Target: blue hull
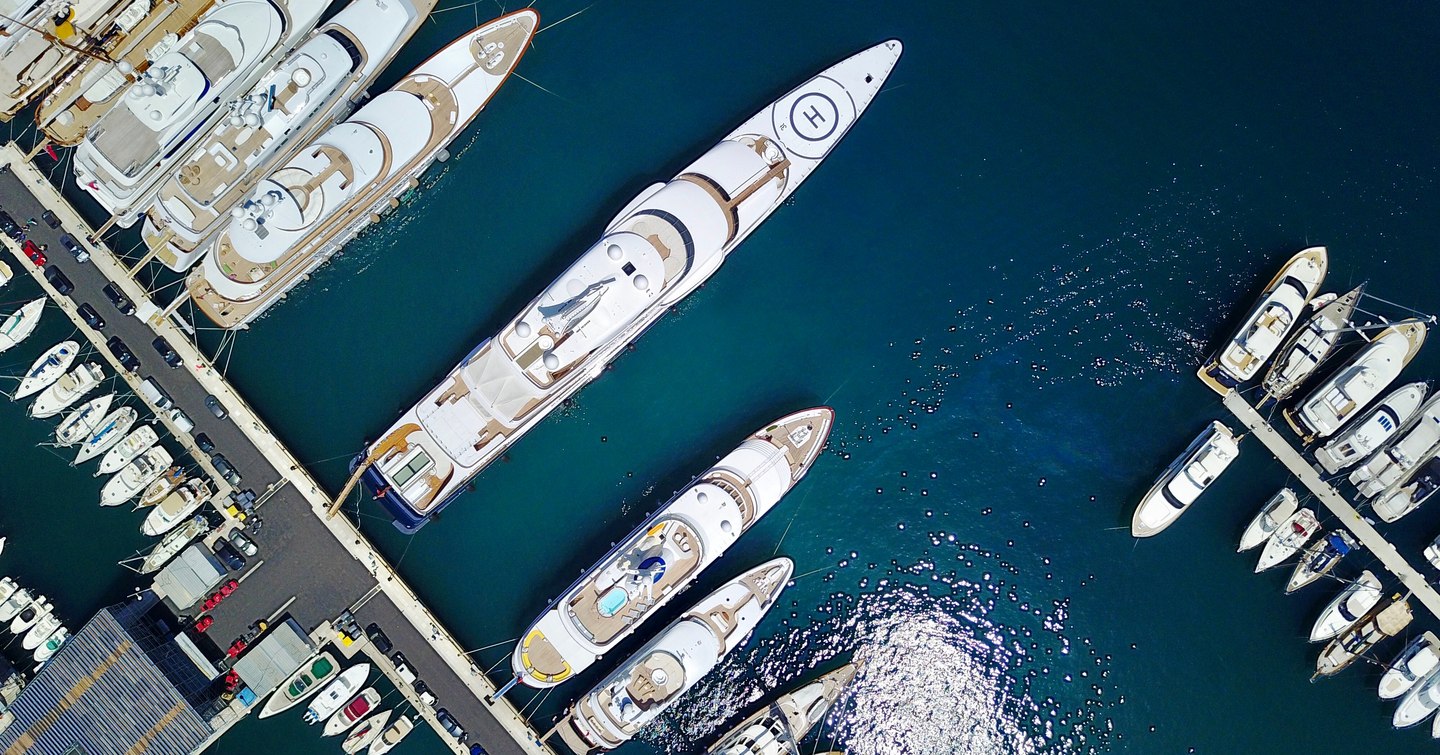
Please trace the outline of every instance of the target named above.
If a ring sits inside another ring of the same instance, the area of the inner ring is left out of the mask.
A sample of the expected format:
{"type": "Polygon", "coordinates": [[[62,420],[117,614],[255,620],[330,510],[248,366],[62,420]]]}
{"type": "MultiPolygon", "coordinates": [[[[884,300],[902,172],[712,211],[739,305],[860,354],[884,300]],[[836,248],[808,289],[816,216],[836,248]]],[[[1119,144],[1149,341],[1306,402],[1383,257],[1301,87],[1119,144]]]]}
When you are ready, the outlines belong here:
{"type": "MultiPolygon", "coordinates": [[[[392,523],[396,529],[406,534],[415,534],[437,514],[449,505],[457,496],[453,495],[445,499],[427,515],[422,515],[415,511],[399,494],[392,490],[377,468],[371,464],[364,472],[361,478],[361,485],[365,492],[382,506],[392,518],[392,523]],[[384,495],[379,494],[384,489],[384,495]]],[[[360,454],[353,459],[350,466],[352,473],[364,459],[364,454],[360,454]]]]}

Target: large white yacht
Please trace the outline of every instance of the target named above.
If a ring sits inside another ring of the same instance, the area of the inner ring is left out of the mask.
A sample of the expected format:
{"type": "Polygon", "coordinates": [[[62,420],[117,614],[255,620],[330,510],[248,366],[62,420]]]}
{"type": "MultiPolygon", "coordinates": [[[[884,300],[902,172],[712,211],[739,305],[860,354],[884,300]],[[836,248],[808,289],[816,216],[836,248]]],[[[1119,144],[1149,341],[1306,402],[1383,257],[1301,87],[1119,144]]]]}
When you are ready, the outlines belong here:
{"type": "Polygon", "coordinates": [[[1309,635],[1309,642],[1322,642],[1333,638],[1357,621],[1380,601],[1382,594],[1382,586],[1380,581],[1370,570],[1365,570],[1356,581],[1346,586],[1322,611],[1318,616],[1309,635]]]}
{"type": "Polygon", "coordinates": [[[529,687],[551,687],[585,670],[681,592],[765,514],[805,475],[823,448],[833,422],[833,411],[826,406],[790,414],[759,430],[660,507],[556,599],[523,635],[512,655],[513,674],[529,687]]]}
{"type": "Polygon", "coordinates": [[[1232,336],[1228,338],[1214,356],[1199,368],[1198,375],[1204,383],[1222,395],[1252,378],[1281,345],[1296,325],[1306,305],[1317,292],[1325,277],[1328,267],[1328,255],[1325,247],[1314,247],[1303,250],[1290,258],[1265,288],[1259,300],[1232,336]]]}
{"type": "Polygon", "coordinates": [[[1401,479],[1406,473],[1433,457],[1440,448],[1440,394],[1431,398],[1420,410],[1416,419],[1387,445],[1371,455],[1351,471],[1347,478],[1354,485],[1361,496],[1373,498],[1401,479]]]}
{"type": "Polygon", "coordinates": [[[1428,328],[1423,322],[1408,322],[1388,327],[1355,356],[1351,362],[1340,369],[1296,406],[1286,409],[1283,414],[1288,424],[1307,443],[1333,434],[1373,400],[1395,379],[1423,345],[1428,328]]]}
{"type": "Polygon", "coordinates": [[[730,652],[743,643],[774,604],[793,573],[793,562],[784,556],[754,567],[707,596],[656,636],[583,697],[579,698],[556,727],[563,741],[578,755],[618,748],[677,701],[690,688],[713,669],[730,652]]]}
{"type": "Polygon", "coordinates": [[[1228,467],[1238,455],[1238,440],[1229,428],[1219,421],[1213,421],[1204,429],[1181,455],[1166,468],[1141,500],[1132,517],[1131,535],[1137,538],[1154,536],[1170,526],[1228,467]]]}
{"type": "Polygon", "coordinates": [[[433,9],[436,0],[355,0],[314,32],[244,95],[227,104],[227,113],[216,128],[160,185],[146,216],[141,236],[160,262],[179,273],[191,268],[209,239],[229,217],[229,212],[258,181],[346,114],[433,9]]]}
{"type": "Polygon", "coordinates": [[[1383,700],[1395,699],[1409,693],[1420,680],[1424,678],[1440,665],[1440,638],[1430,631],[1426,631],[1407,645],[1391,662],[1382,676],[1378,686],[1378,697],[1383,700]]]}
{"type": "Polygon", "coordinates": [[[39,2],[19,4],[30,8],[18,16],[15,2],[0,5],[0,13],[16,22],[5,24],[8,28],[0,49],[0,121],[8,121],[81,60],[92,40],[107,36],[115,27],[143,16],[149,8],[149,0],[48,0],[39,2]]]}
{"type": "Polygon", "coordinates": [[[121,227],[133,225],[147,207],[168,170],[186,156],[224,114],[219,105],[249,88],[258,78],[273,67],[277,59],[316,24],[327,0],[221,0],[166,53],[158,57],[125,93],[122,102],[103,116],[90,130],[74,154],[74,172],[79,186],[93,196],[121,227]]]}
{"type": "Polygon", "coordinates": [[[857,674],[857,665],[848,664],[778,698],[746,718],[720,738],[706,750],[706,755],[800,755],[799,742],[822,721],[834,703],[857,674]]]}
{"type": "Polygon", "coordinates": [[[1411,420],[1419,414],[1429,388],[1423,381],[1404,385],[1388,394],[1382,401],[1360,418],[1349,425],[1315,452],[1315,459],[1327,473],[1333,475],[1367,457],[1411,425],[1411,420]]]}
{"type": "Polygon", "coordinates": [[[590,381],[662,315],[713,275],[729,253],[775,211],[828,155],[874,98],[901,55],[901,42],[893,39],[868,49],[822,72],[745,122],[668,183],[654,183],[621,210],[598,241],[494,336],[473,349],[450,374],[354,461],[366,487],[380,500],[402,531],[413,532],[452,501],[476,475],[505,452],[520,437],[590,381]]]}
{"type": "Polygon", "coordinates": [[[366,227],[398,203],[398,197],[418,185],[418,178],[489,102],[514,69],[537,30],[539,15],[527,8],[501,17],[454,41],[385,92],[296,151],[290,159],[259,182],[237,206],[201,252],[204,260],[187,276],[187,290],[199,310],[224,328],[246,325],[303,280],[366,227]]]}
{"type": "Polygon", "coordinates": [[[1279,351],[1262,381],[1267,397],[1278,400],[1286,399],[1331,355],[1350,323],[1351,318],[1364,290],[1363,285],[1339,297],[1329,293],[1310,302],[1316,311],[1279,351]]]}

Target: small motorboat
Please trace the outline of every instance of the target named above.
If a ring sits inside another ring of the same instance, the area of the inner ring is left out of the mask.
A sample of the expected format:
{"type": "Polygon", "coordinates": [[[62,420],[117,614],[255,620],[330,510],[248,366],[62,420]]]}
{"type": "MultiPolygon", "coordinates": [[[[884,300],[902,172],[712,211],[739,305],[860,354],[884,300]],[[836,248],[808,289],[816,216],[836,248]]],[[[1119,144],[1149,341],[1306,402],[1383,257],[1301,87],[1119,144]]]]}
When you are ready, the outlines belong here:
{"type": "Polygon", "coordinates": [[[33,602],[33,597],[28,589],[21,588],[14,591],[0,606],[0,624],[10,621],[33,602]]]}
{"type": "Polygon", "coordinates": [[[337,736],[347,731],[361,719],[368,715],[380,701],[380,697],[377,691],[372,687],[367,687],[348,701],[344,706],[329,717],[322,732],[323,736],[337,736]]]}
{"type": "Polygon", "coordinates": [[[1266,543],[1254,571],[1258,573],[1278,566],[1306,545],[1320,530],[1319,521],[1313,510],[1306,508],[1302,508],[1290,516],[1271,537],[1266,543]]]}
{"type": "Polygon", "coordinates": [[[350,733],[342,743],[343,752],[353,755],[368,746],[377,739],[388,723],[393,711],[385,710],[371,715],[359,723],[350,733]]]}
{"type": "Polygon", "coordinates": [[[158,504],[187,479],[185,471],[178,466],[171,466],[158,478],[148,485],[137,504],[137,508],[146,508],[158,504]]]}
{"type": "Polygon", "coordinates": [[[165,499],[151,509],[141,527],[142,533],[151,536],[159,536],[167,533],[179,524],[192,516],[213,494],[208,482],[202,478],[196,478],[188,481],[167,495],[165,499]]]}
{"type": "Polygon", "coordinates": [[[1440,487],[1440,458],[1431,457],[1427,462],[1412,470],[1398,483],[1382,494],[1372,506],[1373,511],[1384,521],[1392,523],[1412,512],[1434,495],[1440,487]]]}
{"type": "Polygon", "coordinates": [[[158,435],[152,425],[146,424],[134,429],[116,445],[107,451],[101,461],[95,476],[117,472],[158,442],[158,435]]]}
{"type": "Polygon", "coordinates": [[[7,263],[0,261],[0,287],[2,287],[13,279],[13,272],[7,263]]]}
{"type": "Polygon", "coordinates": [[[104,417],[115,397],[112,392],[88,401],[65,417],[57,427],[55,435],[57,444],[63,447],[73,446],[82,442],[92,434],[104,417]]]}
{"type": "Polygon", "coordinates": [[[360,663],[345,670],[322,688],[305,712],[303,718],[307,724],[313,725],[327,719],[347,703],[362,686],[367,682],[371,668],[368,663],[360,663]]]}
{"type": "Polygon", "coordinates": [[[339,672],[339,667],[330,652],[323,652],[307,661],[288,679],[282,684],[266,702],[258,717],[262,719],[275,715],[289,709],[319,691],[324,684],[339,672]]]}
{"type": "Polygon", "coordinates": [[[1238,440],[1230,429],[1220,421],[1212,421],[1177,459],[1171,463],[1155,482],[1137,507],[1132,519],[1131,535],[1138,538],[1154,536],[1169,526],[1225,471],[1238,454],[1238,440]]]}
{"type": "Polygon", "coordinates": [[[1440,707],[1440,668],[1435,668],[1421,678],[1401,699],[1392,718],[1392,725],[1398,729],[1409,728],[1422,722],[1440,707]]]}
{"type": "Polygon", "coordinates": [[[79,344],[71,339],[55,345],[41,355],[26,373],[12,399],[17,400],[30,396],[50,386],[69,370],[79,353],[79,344]]]}
{"type": "Polygon", "coordinates": [[[1323,609],[1313,626],[1309,636],[1309,642],[1322,642],[1333,638],[1357,621],[1379,601],[1382,595],[1380,580],[1370,571],[1366,569],[1359,579],[1346,587],[1323,609]]]}
{"type": "Polygon", "coordinates": [[[1325,382],[1296,405],[1282,412],[1287,422],[1304,443],[1331,436],[1379,396],[1416,354],[1424,342],[1428,326],[1422,322],[1407,322],[1388,327],[1378,335],[1347,364],[1339,369],[1325,382]]]}
{"type": "Polygon", "coordinates": [[[1289,594],[1310,584],[1321,577],[1329,573],[1342,558],[1356,548],[1358,544],[1348,532],[1342,529],[1332,532],[1309,546],[1296,566],[1284,592],[1289,594]]]}
{"type": "Polygon", "coordinates": [[[369,755],[383,755],[391,750],[401,742],[414,728],[414,720],[407,716],[402,715],[393,722],[371,743],[368,751],[369,755]]]}
{"type": "Polygon", "coordinates": [[[38,664],[44,664],[60,649],[69,638],[69,630],[62,626],[49,636],[44,643],[34,651],[33,658],[38,664]]]}
{"type": "Polygon", "coordinates": [[[1298,501],[1293,491],[1286,486],[1275,494],[1263,507],[1242,535],[1236,552],[1243,552],[1256,547],[1269,540],[1298,509],[1298,501]]]}
{"type": "Polygon", "coordinates": [[[17,345],[33,333],[41,318],[46,301],[45,297],[41,297],[27,303],[10,315],[0,326],[0,352],[4,352],[17,345]]]}
{"type": "Polygon", "coordinates": [[[1390,664],[1379,682],[1378,693],[1382,700],[1396,699],[1409,693],[1416,684],[1440,666],[1440,640],[1433,632],[1427,631],[1407,645],[1402,651],[1390,664]]]}
{"type": "Polygon", "coordinates": [[[1328,255],[1325,247],[1312,247],[1301,251],[1288,260],[1266,286],[1259,300],[1247,315],[1235,333],[1225,341],[1215,355],[1198,369],[1198,375],[1204,383],[1222,395],[1253,378],[1286,340],[1310,299],[1316,295],[1328,269],[1328,255]]]}
{"type": "Polygon", "coordinates": [[[1373,453],[1350,472],[1347,478],[1362,497],[1374,497],[1398,481],[1409,471],[1435,455],[1440,446],[1440,393],[1425,403],[1417,417],[1385,446],[1373,453]]]}
{"type": "Polygon", "coordinates": [[[0,605],[3,605],[19,588],[18,584],[11,578],[7,576],[0,579],[0,605]]]}
{"type": "Polygon", "coordinates": [[[44,595],[38,597],[31,603],[20,611],[11,621],[9,628],[11,633],[18,636],[23,634],[38,622],[53,611],[53,605],[44,595]]]}
{"type": "Polygon", "coordinates": [[[169,452],[163,446],[154,446],[112,476],[101,489],[101,506],[115,506],[130,500],[139,494],[144,487],[164,473],[173,460],[169,452]]]}
{"type": "Polygon", "coordinates": [[[1409,602],[1396,594],[1387,600],[1380,602],[1353,625],[1345,630],[1328,644],[1317,659],[1316,671],[1311,680],[1337,674],[1381,640],[1398,635],[1414,618],[1409,602]]]}
{"type": "Polygon", "coordinates": [[[22,640],[22,648],[27,651],[33,651],[40,647],[62,624],[61,619],[53,612],[53,608],[43,616],[26,632],[22,640]]]}
{"type": "Polygon", "coordinates": [[[171,530],[162,539],[144,558],[138,571],[142,574],[149,574],[158,570],[190,542],[208,531],[210,527],[205,516],[197,514],[181,526],[171,530]]]}
{"type": "Polygon", "coordinates": [[[31,417],[40,419],[52,417],[68,408],[85,395],[96,388],[104,378],[105,374],[102,368],[97,364],[91,362],[82,365],[67,373],[39,394],[28,410],[31,417]]]}
{"type": "Polygon", "coordinates": [[[72,465],[79,465],[107,451],[120,442],[138,419],[138,411],[129,406],[115,409],[101,421],[91,435],[82,444],[72,465]]]}
{"type": "Polygon", "coordinates": [[[1388,394],[1379,404],[1347,427],[1315,452],[1315,458],[1327,474],[1333,475],[1371,455],[1403,430],[1408,429],[1410,422],[1419,413],[1429,387],[1421,381],[1404,385],[1388,394]]]}
{"type": "Polygon", "coordinates": [[[1262,385],[1268,397],[1277,401],[1286,399],[1333,353],[1363,293],[1363,285],[1341,296],[1327,294],[1316,297],[1311,303],[1316,312],[1280,349],[1262,381],[1262,385]]]}

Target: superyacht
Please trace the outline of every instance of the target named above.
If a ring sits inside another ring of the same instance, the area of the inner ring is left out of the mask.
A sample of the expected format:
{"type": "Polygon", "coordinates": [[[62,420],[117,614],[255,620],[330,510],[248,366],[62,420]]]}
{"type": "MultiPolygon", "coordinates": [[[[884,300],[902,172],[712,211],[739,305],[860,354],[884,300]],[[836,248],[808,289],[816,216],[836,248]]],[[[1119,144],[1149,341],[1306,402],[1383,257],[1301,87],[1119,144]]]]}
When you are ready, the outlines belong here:
{"type": "Polygon", "coordinates": [[[472,350],[450,374],[355,460],[356,475],[387,510],[402,531],[413,532],[457,497],[470,481],[528,431],[590,381],[661,316],[713,275],[727,255],[793,194],[838,143],[873,100],[901,55],[901,42],[892,39],[868,49],[822,72],[752,117],[669,182],[652,184],[620,211],[599,240],[495,335],[472,350]]]}

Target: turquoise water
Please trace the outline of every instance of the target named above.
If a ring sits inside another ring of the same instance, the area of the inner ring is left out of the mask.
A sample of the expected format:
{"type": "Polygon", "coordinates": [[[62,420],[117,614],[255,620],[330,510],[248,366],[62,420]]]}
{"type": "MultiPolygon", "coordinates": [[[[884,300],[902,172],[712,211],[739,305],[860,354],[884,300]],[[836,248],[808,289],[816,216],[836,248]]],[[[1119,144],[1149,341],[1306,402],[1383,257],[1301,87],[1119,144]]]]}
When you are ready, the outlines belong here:
{"type": "MultiPolygon", "coordinates": [[[[435,523],[405,539],[363,501],[362,525],[460,637],[501,682],[511,639],[584,567],[672,491],[766,420],[821,402],[839,412],[830,448],[809,477],[690,592],[693,598],[776,552],[796,559],[798,577],[754,639],[626,752],[695,753],[717,732],[717,721],[854,656],[866,669],[821,739],[855,753],[1423,751],[1429,731],[1391,732],[1372,666],[1309,685],[1316,652],[1303,638],[1333,584],[1283,597],[1284,573],[1251,574],[1252,558],[1233,554],[1236,537],[1285,474],[1252,439],[1234,469],[1171,531],[1138,545],[1125,530],[1135,501],[1206,420],[1223,415],[1217,399],[1191,377],[1200,357],[1283,258],[1309,243],[1331,247],[1330,290],[1368,279],[1375,295],[1434,311],[1436,185],[1434,8],[1257,7],[1252,4],[1064,4],[557,2],[539,1],[546,24],[585,11],[539,37],[512,81],[411,200],[235,341],[227,372],[273,427],[332,489],[345,478],[345,461],[579,253],[636,191],[669,176],[759,108],[821,67],[892,35],[907,49],[887,88],[827,163],[714,277],[573,403],[529,435],[435,523]]],[[[2,567],[44,587],[78,619],[135,587],[112,563],[142,541],[124,512],[93,512],[97,483],[33,447],[47,428],[2,405],[0,530],[11,536],[2,567]]],[[[242,723],[218,752],[334,752],[291,716],[242,723]]],[[[385,85],[498,7],[488,3],[436,14],[386,74],[385,85]]],[[[542,728],[621,656],[548,696],[514,693],[542,728]]],[[[1412,554],[1440,528],[1436,510],[1422,510],[1387,530],[1412,554]]],[[[69,329],[56,319],[28,346],[0,357],[17,371],[69,329]]],[[[1410,380],[1437,373],[1434,345],[1405,373],[1410,380]]],[[[427,732],[397,751],[441,752],[427,732]]],[[[1369,561],[1363,554],[1340,567],[1353,576],[1369,561]]]]}

